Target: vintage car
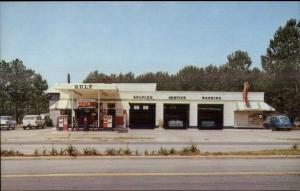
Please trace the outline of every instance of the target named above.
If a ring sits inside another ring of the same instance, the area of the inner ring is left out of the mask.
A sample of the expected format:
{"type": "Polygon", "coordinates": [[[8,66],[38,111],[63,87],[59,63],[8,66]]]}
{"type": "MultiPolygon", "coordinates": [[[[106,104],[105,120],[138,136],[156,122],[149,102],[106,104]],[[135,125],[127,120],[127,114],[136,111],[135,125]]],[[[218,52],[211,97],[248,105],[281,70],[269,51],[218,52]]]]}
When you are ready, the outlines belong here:
{"type": "Polygon", "coordinates": [[[45,125],[45,120],[40,117],[42,116],[38,115],[25,115],[22,121],[22,126],[24,130],[28,128],[28,129],[35,128],[45,128],[46,124],[45,125]]]}
{"type": "Polygon", "coordinates": [[[291,123],[289,118],[286,116],[282,115],[278,115],[276,116],[272,116],[270,119],[269,126],[272,130],[273,131],[279,130],[282,129],[291,130],[293,128],[293,124],[291,123]]]}
{"type": "Polygon", "coordinates": [[[1,130],[4,129],[8,129],[6,130],[11,129],[15,129],[16,125],[17,124],[15,120],[13,120],[12,116],[0,116],[0,120],[1,130]]]}

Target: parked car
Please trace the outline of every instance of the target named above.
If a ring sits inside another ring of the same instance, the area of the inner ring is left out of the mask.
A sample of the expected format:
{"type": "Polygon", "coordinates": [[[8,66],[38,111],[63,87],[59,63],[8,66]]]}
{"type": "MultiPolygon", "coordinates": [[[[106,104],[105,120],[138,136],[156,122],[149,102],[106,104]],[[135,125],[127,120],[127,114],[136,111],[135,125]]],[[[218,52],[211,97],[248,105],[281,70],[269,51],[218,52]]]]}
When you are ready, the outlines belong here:
{"type": "Polygon", "coordinates": [[[22,126],[24,130],[28,128],[28,129],[35,128],[45,128],[46,124],[45,125],[45,120],[40,117],[42,116],[38,115],[25,115],[22,122],[22,126]]]}
{"type": "Polygon", "coordinates": [[[201,123],[201,127],[215,127],[216,125],[215,121],[211,120],[202,120],[201,123]]]}
{"type": "Polygon", "coordinates": [[[293,124],[292,124],[287,116],[281,115],[277,115],[279,116],[273,116],[270,118],[270,122],[269,125],[271,129],[272,127],[272,131],[281,130],[279,129],[284,129],[291,130],[293,128],[293,124]]]}
{"type": "Polygon", "coordinates": [[[1,130],[4,129],[8,129],[6,130],[11,129],[15,129],[16,125],[17,124],[15,120],[13,120],[12,116],[0,116],[0,122],[1,130]]]}
{"type": "Polygon", "coordinates": [[[168,121],[168,126],[171,127],[184,127],[184,122],[181,120],[173,119],[168,121]]]}

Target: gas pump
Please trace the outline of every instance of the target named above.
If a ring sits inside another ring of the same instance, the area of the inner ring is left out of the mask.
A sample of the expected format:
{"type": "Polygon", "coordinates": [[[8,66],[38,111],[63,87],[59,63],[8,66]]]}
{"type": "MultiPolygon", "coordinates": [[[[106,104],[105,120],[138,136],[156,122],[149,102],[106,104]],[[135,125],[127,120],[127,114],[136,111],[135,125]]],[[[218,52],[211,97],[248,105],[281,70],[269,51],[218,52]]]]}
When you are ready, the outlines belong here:
{"type": "Polygon", "coordinates": [[[68,115],[60,115],[58,118],[58,130],[68,130],[68,115]]]}

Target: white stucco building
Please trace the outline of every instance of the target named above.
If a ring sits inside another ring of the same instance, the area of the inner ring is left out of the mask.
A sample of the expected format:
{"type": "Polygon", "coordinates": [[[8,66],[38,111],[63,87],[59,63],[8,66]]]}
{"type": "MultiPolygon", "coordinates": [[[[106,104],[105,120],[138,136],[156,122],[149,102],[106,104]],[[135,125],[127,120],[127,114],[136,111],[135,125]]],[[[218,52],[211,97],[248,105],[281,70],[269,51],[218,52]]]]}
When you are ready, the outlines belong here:
{"type": "Polygon", "coordinates": [[[113,124],[114,127],[122,125],[123,120],[129,128],[154,128],[160,126],[178,128],[211,128],[236,127],[248,127],[260,125],[261,120],[258,113],[266,111],[274,111],[274,109],[264,102],[264,92],[249,92],[248,97],[248,107],[243,100],[243,92],[223,92],[201,91],[156,91],[156,83],[114,83],[110,84],[98,83],[58,83],[46,92],[50,94],[50,116],[55,124],[58,116],[64,114],[69,115],[69,122],[70,126],[85,123],[101,127],[103,124],[103,119],[108,115],[112,116],[113,124]]]}

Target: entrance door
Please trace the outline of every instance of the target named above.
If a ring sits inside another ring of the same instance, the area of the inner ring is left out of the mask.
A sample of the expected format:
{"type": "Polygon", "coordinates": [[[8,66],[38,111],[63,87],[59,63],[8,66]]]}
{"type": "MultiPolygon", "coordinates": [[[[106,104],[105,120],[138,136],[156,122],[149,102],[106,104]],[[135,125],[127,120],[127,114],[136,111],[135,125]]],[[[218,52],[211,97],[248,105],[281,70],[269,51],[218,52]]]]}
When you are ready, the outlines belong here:
{"type": "Polygon", "coordinates": [[[189,125],[189,104],[164,104],[164,127],[167,128],[187,128],[189,125]]]}
{"type": "Polygon", "coordinates": [[[75,116],[76,122],[78,126],[79,129],[89,130],[91,128],[95,128],[95,127],[97,123],[97,110],[93,108],[80,108],[75,110],[75,116]]]}
{"type": "Polygon", "coordinates": [[[198,104],[198,127],[202,129],[223,129],[223,105],[221,104],[198,104]]]}
{"type": "Polygon", "coordinates": [[[130,128],[138,128],[142,129],[149,128],[155,128],[155,108],[156,108],[155,104],[146,104],[138,103],[136,104],[130,104],[129,117],[129,124],[130,128]]]}

